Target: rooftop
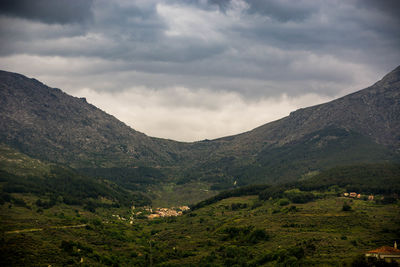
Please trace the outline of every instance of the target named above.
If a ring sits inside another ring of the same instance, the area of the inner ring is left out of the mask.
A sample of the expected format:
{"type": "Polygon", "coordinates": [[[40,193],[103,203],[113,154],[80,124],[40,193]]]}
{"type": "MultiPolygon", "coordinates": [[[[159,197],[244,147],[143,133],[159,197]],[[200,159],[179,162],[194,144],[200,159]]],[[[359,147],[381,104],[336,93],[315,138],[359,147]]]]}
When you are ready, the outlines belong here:
{"type": "Polygon", "coordinates": [[[367,253],[386,254],[396,255],[400,255],[400,250],[396,248],[388,246],[384,246],[373,250],[368,251],[367,253]]]}

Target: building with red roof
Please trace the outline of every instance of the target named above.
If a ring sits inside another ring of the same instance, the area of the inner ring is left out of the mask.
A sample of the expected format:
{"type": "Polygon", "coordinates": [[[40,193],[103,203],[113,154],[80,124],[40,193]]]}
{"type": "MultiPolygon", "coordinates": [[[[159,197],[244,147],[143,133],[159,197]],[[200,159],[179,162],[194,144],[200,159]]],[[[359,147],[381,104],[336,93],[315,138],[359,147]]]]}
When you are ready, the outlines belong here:
{"type": "Polygon", "coordinates": [[[395,241],[394,247],[386,246],[385,246],[366,252],[365,256],[368,257],[375,257],[378,259],[383,259],[388,261],[393,260],[400,262],[400,250],[398,249],[397,248],[397,244],[395,241]]]}

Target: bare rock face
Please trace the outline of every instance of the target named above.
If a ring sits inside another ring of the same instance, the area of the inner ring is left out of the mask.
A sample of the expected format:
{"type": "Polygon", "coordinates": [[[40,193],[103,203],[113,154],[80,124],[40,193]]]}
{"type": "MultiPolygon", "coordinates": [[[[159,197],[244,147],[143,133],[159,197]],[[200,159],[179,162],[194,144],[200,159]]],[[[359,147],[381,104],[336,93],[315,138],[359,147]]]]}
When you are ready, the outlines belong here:
{"type": "Polygon", "coordinates": [[[246,133],[237,136],[232,140],[250,147],[267,144],[283,145],[300,139],[310,133],[329,127],[337,127],[354,131],[369,137],[377,143],[396,149],[400,149],[400,65],[380,81],[370,87],[327,103],[307,108],[297,110],[286,117],[277,121],[266,124],[246,133]]]}
{"type": "MultiPolygon", "coordinates": [[[[137,163],[160,164],[171,160],[169,155],[159,143],[158,139],[152,138],[134,130],[110,115],[90,104],[83,98],[78,98],[67,95],[59,89],[51,88],[34,79],[30,79],[18,74],[0,71],[0,141],[17,148],[22,152],[40,158],[61,163],[66,163],[76,167],[83,166],[92,166],[133,165],[137,163]]],[[[169,141],[165,141],[165,147],[169,141]]]]}

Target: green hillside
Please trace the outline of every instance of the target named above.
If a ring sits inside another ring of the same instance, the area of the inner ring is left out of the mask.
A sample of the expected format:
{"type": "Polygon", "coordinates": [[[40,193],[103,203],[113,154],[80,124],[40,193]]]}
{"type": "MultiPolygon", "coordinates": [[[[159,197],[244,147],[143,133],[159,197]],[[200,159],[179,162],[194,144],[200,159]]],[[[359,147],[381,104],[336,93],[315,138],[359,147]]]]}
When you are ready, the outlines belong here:
{"type": "Polygon", "coordinates": [[[311,201],[319,197],[309,192],[317,191],[331,191],[335,194],[339,194],[345,192],[355,191],[364,195],[373,194],[379,194],[388,196],[400,194],[400,164],[384,163],[373,163],[369,164],[346,165],[335,167],[322,172],[310,173],[308,177],[298,178],[296,181],[274,185],[270,185],[266,184],[250,185],[224,191],[210,198],[204,200],[190,207],[194,210],[212,204],[224,199],[232,197],[239,197],[251,195],[258,195],[261,200],[267,200],[271,198],[277,199],[285,197],[294,198],[300,203],[311,201]]]}
{"type": "Polygon", "coordinates": [[[34,159],[24,154],[23,154],[12,148],[3,144],[0,144],[0,170],[8,172],[17,175],[26,177],[27,176],[35,176],[35,175],[39,176],[50,173],[50,167],[51,165],[37,159],[34,159]]]}
{"type": "Polygon", "coordinates": [[[134,196],[128,192],[119,190],[115,185],[80,176],[60,167],[55,170],[53,165],[47,175],[40,178],[15,176],[4,171],[0,172],[2,195],[0,206],[1,232],[0,249],[2,265],[25,266],[51,265],[122,266],[324,266],[351,266],[352,262],[365,261],[359,256],[368,250],[385,245],[391,245],[400,239],[400,164],[363,164],[337,167],[298,181],[279,185],[253,185],[226,191],[193,206],[191,211],[177,217],[147,219],[148,211],[137,206],[133,209],[126,201],[134,196]],[[343,192],[354,190],[363,196],[358,199],[344,197],[343,192]],[[370,194],[374,194],[374,200],[367,200],[370,194]],[[72,198],[79,201],[65,201],[72,198]]]}
{"type": "Polygon", "coordinates": [[[332,186],[336,186],[344,188],[348,191],[353,191],[376,194],[389,194],[393,193],[400,194],[400,164],[393,164],[387,163],[379,164],[373,163],[375,164],[365,164],[341,166],[330,169],[298,183],[301,188],[305,190],[316,190],[327,189],[332,186]]]}
{"type": "Polygon", "coordinates": [[[238,185],[269,183],[282,183],[296,180],[301,176],[311,172],[320,171],[340,165],[344,165],[379,162],[395,161],[399,161],[399,155],[388,148],[374,142],[369,138],[355,132],[333,127],[329,127],[322,130],[314,132],[297,141],[286,144],[282,146],[270,146],[265,148],[257,154],[255,160],[250,163],[245,164],[241,164],[240,160],[232,159],[230,163],[218,162],[211,163],[208,172],[220,170],[221,174],[226,179],[219,179],[216,174],[214,180],[206,176],[203,179],[214,181],[219,187],[215,188],[232,188],[235,180],[238,185]]]}
{"type": "Polygon", "coordinates": [[[47,208],[60,203],[84,206],[89,209],[94,209],[99,206],[129,206],[133,204],[140,205],[150,204],[151,200],[146,196],[135,191],[128,190],[120,187],[118,185],[107,180],[97,179],[80,175],[70,168],[52,163],[48,163],[31,158],[8,147],[3,145],[1,146],[0,167],[0,185],[1,203],[11,200],[19,205],[25,206],[23,199],[13,197],[13,194],[31,195],[38,198],[39,206],[47,208]]]}
{"type": "Polygon", "coordinates": [[[2,236],[0,247],[2,258],[2,265],[78,265],[80,261],[85,266],[264,266],[337,266],[352,262],[361,254],[368,250],[384,245],[392,245],[394,241],[400,239],[400,204],[389,204],[383,205],[373,201],[361,200],[351,200],[326,192],[319,192],[320,198],[304,204],[290,204],[282,199],[260,201],[257,196],[251,196],[227,198],[181,216],[149,220],[137,215],[133,215],[130,208],[98,208],[95,213],[85,210],[80,206],[69,206],[59,204],[39,212],[40,207],[35,204],[35,197],[22,196],[28,207],[6,203],[0,206],[2,236]],[[343,211],[345,205],[350,205],[350,211],[343,211]]]}

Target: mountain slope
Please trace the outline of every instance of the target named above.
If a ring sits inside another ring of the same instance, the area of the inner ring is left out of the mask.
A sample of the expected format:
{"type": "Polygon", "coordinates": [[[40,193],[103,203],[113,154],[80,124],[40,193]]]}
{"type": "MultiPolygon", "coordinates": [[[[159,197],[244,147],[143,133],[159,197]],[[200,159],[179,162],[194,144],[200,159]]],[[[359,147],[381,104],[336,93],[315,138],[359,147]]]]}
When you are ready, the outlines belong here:
{"type": "Polygon", "coordinates": [[[400,149],[400,66],[385,76],[382,80],[367,88],[324,104],[297,110],[286,117],[281,119],[261,126],[251,131],[231,137],[221,139],[221,141],[229,141],[234,146],[242,145],[250,148],[250,150],[263,144],[268,144],[283,145],[299,139],[308,134],[324,128],[333,126],[355,131],[365,136],[369,136],[374,141],[379,144],[392,147],[396,149],[400,149]]]}
{"type": "MultiPolygon", "coordinates": [[[[324,104],[298,110],[281,119],[261,126],[251,131],[237,135],[217,139],[191,143],[183,143],[151,137],[136,131],[82,99],[70,96],[57,89],[51,88],[37,81],[18,74],[0,71],[0,143],[4,143],[32,157],[64,164],[80,169],[85,173],[129,183],[130,179],[142,180],[139,170],[133,169],[139,166],[144,166],[156,168],[162,167],[163,173],[156,174],[158,182],[167,181],[183,184],[194,180],[203,182],[218,190],[245,184],[279,182],[295,180],[308,173],[323,170],[337,165],[389,161],[398,161],[400,149],[400,67],[398,67],[373,86],[324,104]],[[117,178],[111,171],[117,167],[118,173],[117,178]]],[[[146,175],[155,171],[146,169],[146,175]]]]}
{"type": "Polygon", "coordinates": [[[311,171],[319,170],[343,164],[361,163],[383,161],[395,161],[399,160],[400,144],[400,65],[380,81],[365,89],[324,104],[298,110],[279,120],[266,124],[246,133],[205,142],[199,142],[191,145],[198,151],[195,162],[200,162],[192,171],[201,168],[207,168],[207,173],[202,178],[209,181],[223,180],[221,184],[222,188],[231,187],[235,181],[244,184],[259,182],[279,182],[293,180],[311,171]]]}
{"type": "Polygon", "coordinates": [[[26,196],[38,196],[43,202],[39,206],[48,208],[57,204],[63,203],[70,205],[90,206],[93,211],[96,206],[105,206],[109,207],[122,205],[127,207],[134,203],[137,205],[147,205],[151,203],[150,199],[145,196],[140,192],[127,190],[118,186],[110,181],[80,175],[73,169],[63,166],[34,159],[15,150],[5,145],[0,144],[0,205],[4,203],[4,200],[9,199],[19,194],[26,196]]]}
{"type": "Polygon", "coordinates": [[[0,141],[10,145],[29,155],[42,159],[68,164],[74,167],[87,166],[107,167],[116,165],[121,166],[140,164],[161,164],[171,161],[170,150],[164,149],[172,142],[149,137],[132,129],[112,116],[87,103],[85,99],[70,96],[58,89],[48,87],[34,79],[30,79],[18,74],[0,71],[0,141]]]}

